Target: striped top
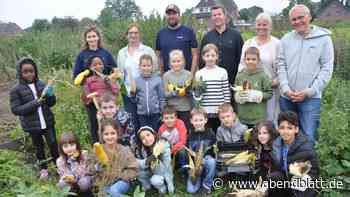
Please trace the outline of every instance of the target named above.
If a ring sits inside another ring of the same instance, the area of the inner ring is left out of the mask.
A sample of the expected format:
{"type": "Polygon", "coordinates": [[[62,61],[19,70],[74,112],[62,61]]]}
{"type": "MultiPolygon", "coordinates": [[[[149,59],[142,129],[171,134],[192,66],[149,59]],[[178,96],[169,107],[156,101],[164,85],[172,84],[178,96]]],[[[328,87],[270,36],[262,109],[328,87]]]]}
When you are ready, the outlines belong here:
{"type": "Polygon", "coordinates": [[[205,67],[199,70],[196,74],[196,80],[198,80],[202,77],[203,81],[205,81],[206,87],[205,91],[203,94],[202,103],[202,107],[204,107],[208,114],[217,114],[218,106],[224,103],[230,103],[230,98],[231,98],[227,71],[223,68],[216,66],[213,68],[209,68],[205,67]]]}

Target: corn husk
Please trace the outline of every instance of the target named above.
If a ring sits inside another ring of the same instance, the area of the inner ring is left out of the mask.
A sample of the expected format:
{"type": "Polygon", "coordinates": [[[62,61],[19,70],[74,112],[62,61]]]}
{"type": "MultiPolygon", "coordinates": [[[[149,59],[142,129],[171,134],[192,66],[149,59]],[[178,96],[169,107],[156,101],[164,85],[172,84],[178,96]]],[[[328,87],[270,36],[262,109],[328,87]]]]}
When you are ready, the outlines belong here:
{"type": "Polygon", "coordinates": [[[245,152],[242,152],[233,157],[233,158],[226,161],[225,160],[225,165],[230,165],[237,164],[235,165],[242,164],[255,164],[256,159],[256,155],[254,153],[250,153],[247,151],[243,151],[245,152]]]}
{"type": "Polygon", "coordinates": [[[78,74],[74,80],[74,85],[79,87],[81,85],[85,78],[86,77],[90,74],[90,70],[88,69],[86,69],[86,70],[78,74]]]}
{"type": "Polygon", "coordinates": [[[150,164],[150,168],[153,170],[159,166],[160,162],[159,158],[157,158],[161,155],[160,154],[164,152],[166,145],[164,141],[159,141],[154,145],[153,149],[153,153],[152,154],[158,159],[156,160],[150,164]]]}
{"type": "Polygon", "coordinates": [[[294,175],[300,177],[302,177],[308,174],[308,173],[311,169],[312,165],[311,165],[310,161],[306,161],[304,162],[296,162],[289,165],[289,172],[294,175]]]}
{"type": "Polygon", "coordinates": [[[189,175],[190,177],[192,182],[195,182],[200,175],[201,171],[202,173],[203,163],[203,158],[206,151],[204,151],[203,141],[202,143],[201,141],[200,147],[197,152],[195,152],[190,149],[186,147],[185,146],[185,150],[187,150],[189,154],[188,153],[189,161],[189,167],[190,165],[189,171],[189,175]]]}
{"type": "Polygon", "coordinates": [[[255,190],[249,189],[237,189],[237,187],[234,183],[233,186],[233,192],[227,194],[228,196],[243,197],[261,197],[265,196],[265,188],[262,187],[262,179],[260,175],[259,180],[259,181],[255,190]]]}
{"type": "Polygon", "coordinates": [[[63,175],[63,180],[69,183],[71,183],[75,181],[75,177],[72,175],[65,175],[64,177],[63,175]]]}

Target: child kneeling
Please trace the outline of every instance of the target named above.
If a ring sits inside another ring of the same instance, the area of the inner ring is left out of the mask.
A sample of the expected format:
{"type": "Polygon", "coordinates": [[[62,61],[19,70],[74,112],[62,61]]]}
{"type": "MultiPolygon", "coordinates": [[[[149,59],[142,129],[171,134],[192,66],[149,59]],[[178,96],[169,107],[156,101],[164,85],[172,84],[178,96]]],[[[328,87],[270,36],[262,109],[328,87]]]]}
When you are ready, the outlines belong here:
{"type": "MultiPolygon", "coordinates": [[[[319,171],[319,166],[317,157],[316,153],[312,144],[299,128],[298,118],[296,113],[289,111],[279,113],[278,122],[278,131],[280,135],[273,143],[272,150],[272,155],[274,166],[276,167],[277,171],[271,173],[270,178],[277,180],[288,180],[294,182],[299,182],[294,179],[301,179],[301,181],[311,181],[309,180],[317,178],[319,171]],[[293,176],[291,169],[291,165],[297,162],[309,162],[311,165],[309,172],[301,177],[297,177],[295,173],[293,176]]],[[[301,197],[316,196],[316,192],[310,188],[297,186],[298,187],[293,187],[293,184],[291,188],[281,189],[276,189],[269,191],[269,196],[294,196],[301,197]]]]}
{"type": "Polygon", "coordinates": [[[145,126],[140,128],[137,134],[137,137],[140,143],[140,145],[136,153],[137,160],[139,165],[139,169],[138,180],[142,183],[142,187],[144,191],[150,189],[152,184],[159,192],[163,194],[167,192],[172,193],[174,192],[173,174],[172,170],[171,161],[171,155],[170,144],[166,140],[160,139],[158,141],[155,131],[151,127],[145,126]]]}
{"type": "Polygon", "coordinates": [[[202,164],[198,165],[194,163],[195,166],[200,166],[200,169],[189,169],[189,176],[187,182],[187,192],[192,193],[196,193],[199,189],[201,194],[206,195],[211,194],[211,188],[215,174],[216,170],[216,162],[215,157],[214,148],[216,141],[215,136],[211,129],[206,129],[205,126],[208,120],[206,111],[202,108],[196,108],[191,111],[191,117],[190,121],[193,126],[194,131],[190,132],[187,144],[189,148],[197,154],[201,151],[203,151],[203,157],[202,164]]]}

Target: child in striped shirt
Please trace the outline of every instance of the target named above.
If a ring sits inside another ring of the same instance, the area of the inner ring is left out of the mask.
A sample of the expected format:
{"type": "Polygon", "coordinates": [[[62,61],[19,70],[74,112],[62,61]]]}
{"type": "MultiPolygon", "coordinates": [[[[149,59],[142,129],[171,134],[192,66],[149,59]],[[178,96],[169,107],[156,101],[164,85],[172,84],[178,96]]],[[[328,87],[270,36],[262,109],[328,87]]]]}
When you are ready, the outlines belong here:
{"type": "Polygon", "coordinates": [[[222,68],[217,65],[218,57],[218,48],[213,44],[208,44],[203,47],[202,54],[203,61],[205,62],[205,67],[201,69],[197,72],[195,76],[196,80],[203,80],[205,83],[205,90],[203,93],[201,102],[203,108],[207,111],[208,115],[208,122],[211,127],[215,132],[220,124],[218,117],[218,106],[224,103],[230,103],[230,98],[231,98],[228,79],[228,75],[226,69],[222,68]]]}

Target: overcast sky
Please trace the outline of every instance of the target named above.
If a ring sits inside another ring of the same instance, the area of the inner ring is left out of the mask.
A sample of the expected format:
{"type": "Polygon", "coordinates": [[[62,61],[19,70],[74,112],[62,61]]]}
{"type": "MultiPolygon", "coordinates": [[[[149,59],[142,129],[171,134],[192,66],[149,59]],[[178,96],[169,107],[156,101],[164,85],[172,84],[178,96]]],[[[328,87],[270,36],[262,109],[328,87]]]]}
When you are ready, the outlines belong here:
{"type": "MultiPolygon", "coordinates": [[[[23,28],[30,27],[34,19],[45,18],[50,21],[55,16],[59,17],[70,16],[80,19],[83,17],[88,17],[96,19],[104,6],[104,0],[0,0],[0,20],[4,22],[14,22],[23,28]]],[[[152,10],[156,10],[160,13],[163,13],[167,4],[174,3],[178,5],[183,12],[186,8],[190,8],[196,5],[201,0],[135,0],[136,4],[140,7],[143,14],[148,15],[152,10]]],[[[250,7],[255,5],[261,7],[265,10],[275,13],[279,12],[288,5],[288,0],[234,0],[240,9],[250,7]]]]}

